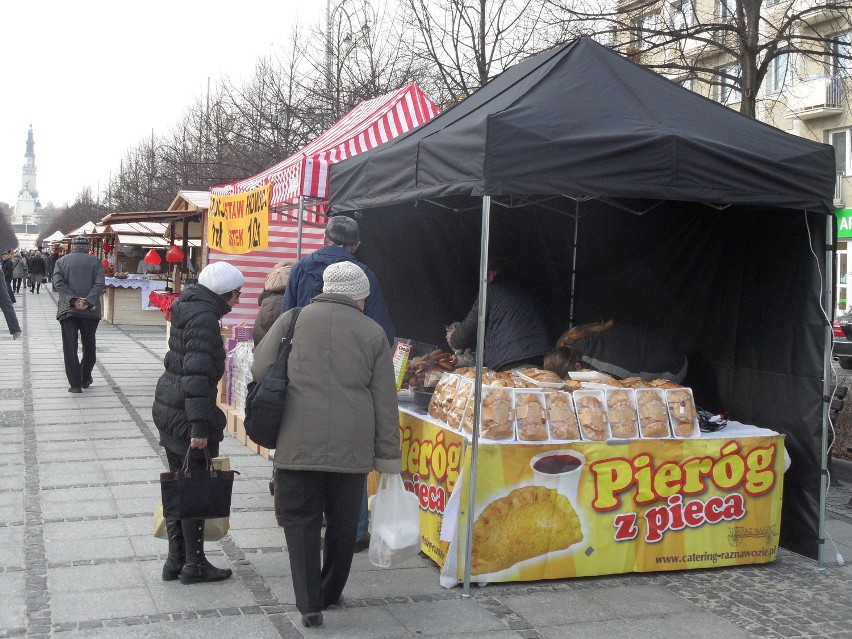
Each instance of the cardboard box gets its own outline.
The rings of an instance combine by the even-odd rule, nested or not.
[[[229,421],[233,420],[234,424],[234,434],[237,440],[244,444],[248,441],[243,421],[244,415],[242,412],[232,408],[229,408],[228,415]]]
[[[219,381],[217,387],[217,403],[221,404],[226,402],[226,377],[224,374]]]
[[[275,450],[274,449],[270,449],[260,446],[259,449],[259,454],[265,459],[270,461],[273,459]]]

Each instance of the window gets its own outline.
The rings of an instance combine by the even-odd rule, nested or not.
[[[695,7],[692,0],[677,0],[671,5],[673,29],[684,29],[695,25]]]
[[[735,0],[717,0],[716,5],[716,15],[723,21],[728,21],[733,19],[736,14],[736,7]]]
[[[834,147],[837,171],[846,175],[850,175],[850,140],[852,140],[852,131],[848,130],[833,131],[829,135],[829,142]]]
[[[718,70],[716,93],[716,98],[718,102],[727,105],[740,102],[741,98],[741,93],[739,87],[740,69],[739,65],[729,65]]]
[[[847,77],[852,75],[852,60],[849,59],[852,54],[852,32],[846,32],[844,33],[836,34],[830,39],[832,40],[829,44],[829,52],[826,73],[830,76],[838,76]]]
[[[782,91],[789,82],[791,75],[791,61],[789,53],[781,53],[770,61],[767,77],[767,91],[771,93],[776,93]]]
[[[638,45],[652,45],[657,43],[660,31],[659,24],[659,14],[655,13],[651,13],[637,18],[634,23],[635,33],[635,39]]]

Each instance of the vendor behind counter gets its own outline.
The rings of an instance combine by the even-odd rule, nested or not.
[[[586,369],[596,370],[619,378],[638,377],[646,380],[665,379],[682,384],[687,372],[688,358],[668,339],[641,328],[627,325],[617,325],[610,319],[606,322],[580,325],[564,333],[557,342],[557,346],[544,357],[544,368],[554,372],[564,379],[568,377],[569,372]]]

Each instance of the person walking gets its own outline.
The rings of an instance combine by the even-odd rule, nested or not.
[[[21,328],[11,299],[6,286],[0,286],[0,308],[4,314],[8,329],[14,341],[21,336]]]
[[[260,307],[256,315],[253,331],[253,343],[257,345],[281,313],[284,296],[292,266],[292,261],[286,260],[276,264],[266,278],[263,291],[259,297],[259,303]]]
[[[56,262],[62,257],[61,250],[58,246],[55,246],[49,257],[47,259],[48,278],[52,284],[53,275],[54,271]],[[55,286],[51,285],[53,290],[55,291]]]
[[[365,301],[371,291],[367,275],[356,263],[344,261],[329,265],[323,272],[323,290],[298,314],[289,358],[287,399],[275,448],[276,488],[288,550],[296,604],[305,627],[321,626],[323,609],[340,604],[355,550],[356,532],[367,475],[372,469],[382,473],[400,473],[401,467],[399,420],[394,374],[389,343],[382,327],[364,314]],[[279,345],[294,318],[292,310],[279,317],[255,349],[252,373],[254,381],[259,382],[268,374],[277,357]],[[321,529],[324,512],[327,522],[321,563]]]
[[[76,236],[72,243],[72,252],[58,260],[54,269],[53,284],[58,294],[57,305],[57,318],[61,326],[65,370],[69,385],[68,392],[79,393],[93,383],[92,373],[96,360],[96,333],[101,315],[101,296],[104,290],[104,270],[101,260],[88,253],[88,240],[83,236]],[[82,346],[83,356],[81,361],[78,357],[78,336]]]
[[[377,277],[365,264],[355,260],[354,255],[360,244],[360,235],[358,223],[352,218],[341,215],[330,217],[324,233],[324,246],[320,249],[300,260],[292,267],[284,297],[283,313],[295,307],[305,307],[311,299],[322,292],[324,270],[333,263],[347,262],[357,265],[367,276],[370,286],[370,293],[365,301],[364,314],[378,323],[384,329],[389,344],[393,344],[395,332]],[[362,510],[357,530],[356,551],[361,552],[368,548],[370,539],[369,530],[369,515],[367,490],[363,493]]]
[[[12,283],[13,277],[14,266],[12,261],[14,256],[11,252],[7,252],[2,257],[2,268],[8,294],[10,299],[13,304],[16,303],[16,299]]]
[[[40,293],[40,289],[43,278],[46,281],[47,268],[45,260],[40,251],[36,251],[33,255],[29,267],[30,292]]]
[[[12,260],[13,270],[13,277],[12,282],[15,294],[20,294],[22,281],[27,278],[28,270],[27,261],[19,251]]]
[[[171,471],[179,471],[188,456],[190,470],[206,468],[205,448],[212,458],[218,456],[219,444],[223,439],[226,420],[224,413],[217,405],[218,382],[224,374],[226,357],[219,322],[239,300],[244,278],[237,268],[226,262],[216,262],[206,266],[199,275],[198,284],[186,287],[171,307],[171,328],[163,372],[156,385],[152,414]],[[181,584],[220,581],[230,577],[233,570],[217,568],[208,561],[204,552],[204,519],[167,520],[168,556],[162,571],[163,581],[180,580]]]

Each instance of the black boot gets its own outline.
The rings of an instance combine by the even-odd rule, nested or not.
[[[186,549],[186,561],[180,574],[180,584],[190,584],[200,582],[210,582],[223,580],[229,578],[232,574],[232,569],[220,569],[210,564],[205,557],[203,545],[204,541],[204,520],[198,520],[182,519],[181,523]]]
[[[182,528],[180,520],[166,520],[166,524],[169,544],[169,552],[168,557],[163,567],[162,576],[163,581],[170,581],[178,579],[186,559],[186,550]]]

